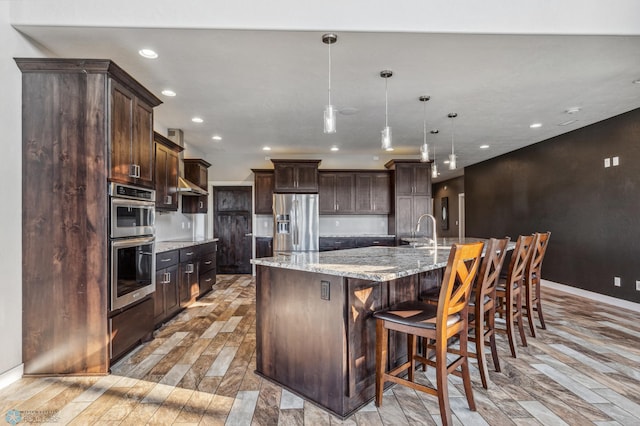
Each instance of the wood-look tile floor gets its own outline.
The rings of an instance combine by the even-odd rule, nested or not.
[[[47,413],[55,413],[50,424],[95,425],[189,424],[210,425],[328,425],[332,424],[371,425],[441,424],[436,398],[396,385],[385,393],[382,407],[377,408],[371,403],[347,419],[342,421],[287,391],[255,375],[255,283],[248,275],[223,275],[218,277],[217,289],[180,314],[158,331],[155,339],[141,346],[114,366],[110,376],[77,378],[24,378],[0,391],[0,419],[4,420],[9,410],[19,410],[25,419],[38,424]],[[542,293],[548,330],[538,330],[538,338],[529,338],[529,347],[519,349],[519,358],[511,358],[503,335],[498,336],[502,373],[490,372],[489,390],[484,390],[474,363],[472,373],[477,412],[468,410],[459,379],[451,375],[450,399],[456,425],[640,425],[640,314],[545,288]],[[421,380],[433,380],[433,369],[422,374]]]

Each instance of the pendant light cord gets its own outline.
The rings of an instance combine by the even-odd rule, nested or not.
[[[423,118],[423,126],[424,144],[428,143],[427,142],[427,138],[426,125],[426,102],[423,102],[424,117]]]
[[[332,67],[331,54],[331,46],[332,42],[328,43],[329,49],[329,76],[328,95],[328,105],[331,105],[331,71]]]
[[[385,126],[388,127],[388,77],[385,77]]]
[[[451,140],[452,152],[450,153],[454,154],[454,118],[456,117],[451,117],[452,123],[452,129]]]

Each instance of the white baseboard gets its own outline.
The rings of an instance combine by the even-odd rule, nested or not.
[[[24,370],[24,364],[21,364],[1,374],[0,375],[0,389],[2,389],[22,378]]]
[[[640,313],[640,303],[633,302],[605,295],[574,287],[546,280],[542,280],[543,287],[546,287],[567,293],[586,298],[596,301],[619,307]]]

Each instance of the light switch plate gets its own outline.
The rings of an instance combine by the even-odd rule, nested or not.
[[[610,158],[605,158],[604,161],[604,166],[605,168],[609,168],[611,166],[611,162]]]
[[[619,277],[614,277],[614,286],[619,287],[621,286],[621,278]]]
[[[321,283],[321,299],[324,300],[330,300],[330,283],[331,282],[322,280]]]
[[[640,291],[640,280],[636,280],[636,291]]]
[[[612,165],[614,166],[618,166],[619,164],[619,158],[620,157],[616,156],[612,158]]]

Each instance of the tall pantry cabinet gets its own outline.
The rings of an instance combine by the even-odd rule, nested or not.
[[[23,140],[22,185],[23,236],[22,241],[23,273],[23,358],[25,375],[90,374],[107,374],[110,365],[108,310],[108,179],[152,188],[153,170],[153,110],[161,101],[110,60],[19,58],[15,60],[22,73],[22,135]]]

